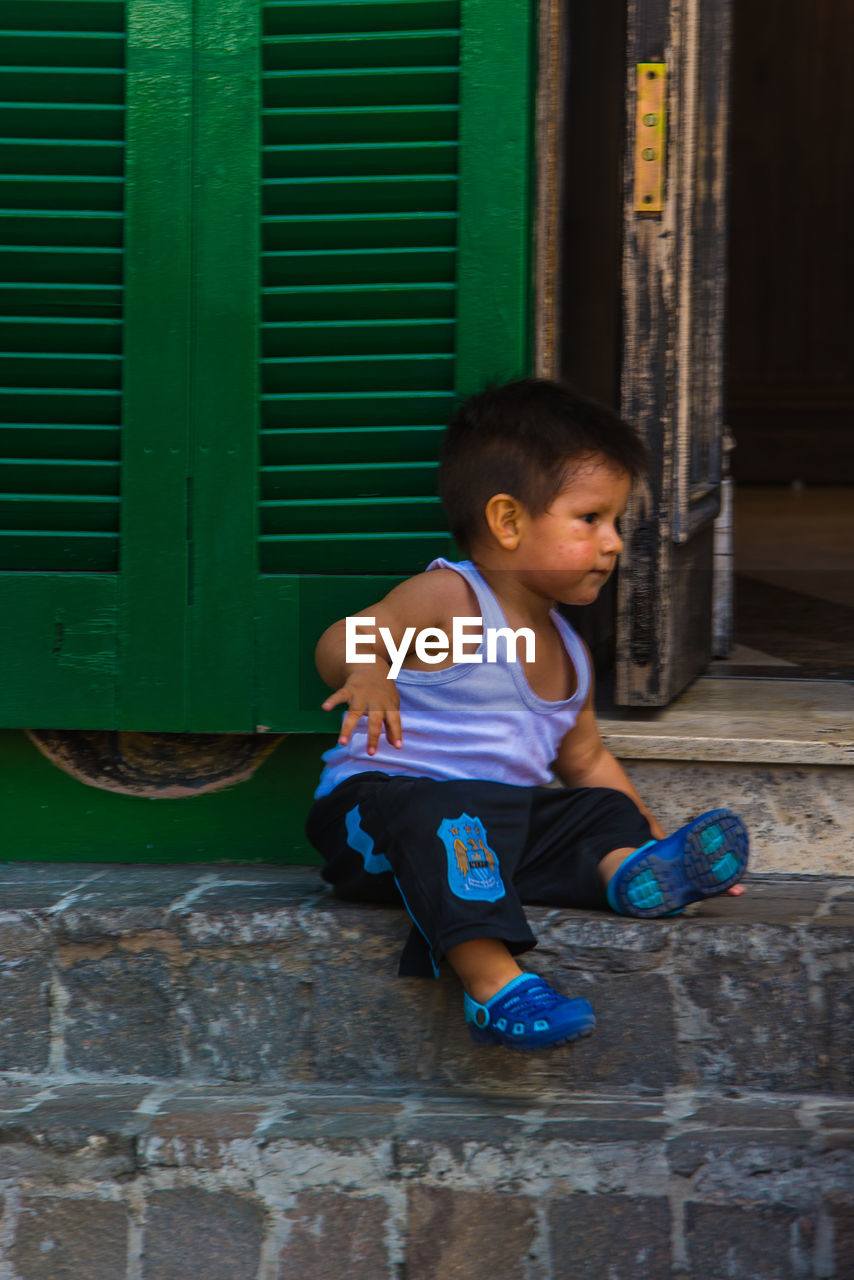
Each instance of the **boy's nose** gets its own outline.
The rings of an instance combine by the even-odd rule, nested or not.
[[[615,526],[608,526],[603,530],[602,545],[603,550],[619,555],[623,548],[623,542],[619,533]]]

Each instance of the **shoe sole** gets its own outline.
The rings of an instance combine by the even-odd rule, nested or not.
[[[628,916],[657,917],[678,911],[690,903],[720,894],[739,881],[747,865],[749,848],[748,834],[740,818],[729,810],[722,809],[708,812],[648,850],[629,857],[616,874],[619,878],[614,893],[619,910]]]

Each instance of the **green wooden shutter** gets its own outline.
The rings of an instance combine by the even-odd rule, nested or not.
[[[6,352],[6,416],[0,576],[0,653],[13,655],[19,693],[0,696],[5,723],[174,730],[314,729],[328,727],[310,657],[317,632],[328,619],[356,608],[451,547],[434,489],[438,442],[455,394],[528,368],[533,4],[528,0],[128,0],[33,0],[28,5],[0,4],[7,48],[22,70],[8,78],[4,200]],[[13,140],[43,139],[31,150]]]
[[[119,550],[124,126],[124,11],[118,0],[32,0],[24,4],[7,1],[0,6],[0,157],[0,609],[0,645],[5,671],[2,698],[6,723],[84,722],[112,717],[116,651],[116,591]]]
[[[371,602],[401,576],[421,571],[433,557],[454,551],[436,494],[436,462],[441,434],[457,393],[528,368],[531,124],[531,5],[473,0],[333,2],[264,5],[261,474],[259,577],[256,604],[260,625],[257,719],[269,727],[332,727],[317,709],[324,692],[312,666],[313,645],[326,622]]]

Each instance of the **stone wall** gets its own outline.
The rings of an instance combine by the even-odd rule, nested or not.
[[[409,923],[400,910],[349,907],[330,899],[310,868],[6,866],[0,872],[0,1280],[404,1280],[802,1280],[845,1280],[854,1274],[854,1130],[852,997],[854,882],[810,877],[755,877],[743,898],[717,898],[672,919],[639,921],[602,913],[533,909],[528,913],[541,945],[526,961],[565,991],[591,996],[599,1019],[594,1037],[538,1055],[472,1046],[466,1033],[456,981],[399,980],[394,972]]]

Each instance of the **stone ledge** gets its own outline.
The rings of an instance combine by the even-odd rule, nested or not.
[[[838,1151],[849,1152],[854,1175],[854,1099],[733,1091],[727,1095],[692,1089],[668,1089],[655,1098],[620,1089],[593,1093],[546,1090],[526,1101],[412,1088],[403,1093],[394,1085],[209,1086],[183,1084],[46,1083],[35,1077],[0,1084],[0,1147],[8,1154],[12,1148],[31,1149],[34,1163],[73,1158],[77,1178],[122,1168],[127,1174],[163,1167],[216,1168],[225,1147],[239,1164],[251,1145],[258,1151],[290,1143],[422,1143],[428,1146],[475,1144],[496,1151],[529,1145],[567,1144],[566,1159],[579,1144],[665,1144],[672,1153],[666,1168],[690,1177],[706,1162],[701,1152],[717,1146],[784,1145],[815,1156]],[[523,1180],[535,1179],[541,1171],[534,1167],[517,1175]],[[302,1185],[313,1175],[295,1169],[295,1176]],[[4,1158],[0,1182],[11,1165]]]
[[[343,918],[353,914],[364,919],[402,919],[402,912],[369,906],[352,907],[335,899],[323,881],[318,867],[233,864],[146,864],[0,862],[0,921],[23,914],[57,936],[79,941],[115,937],[139,929],[170,928],[182,921],[206,916],[253,922],[257,911],[271,919],[280,911],[311,909]],[[681,919],[697,923],[726,920],[730,924],[751,925],[767,923],[823,927],[854,927],[854,877],[775,873],[745,877],[752,892],[739,899],[723,896],[689,907]],[[603,913],[568,910],[564,912],[530,908],[541,916],[594,919],[619,932],[638,927],[667,928],[674,922],[632,920]]]
[[[551,1093],[510,1109],[499,1100],[391,1088],[190,1088],[178,1086],[50,1086],[22,1082],[0,1092],[0,1195],[6,1206],[0,1243],[0,1265],[33,1280],[85,1274],[89,1280],[268,1280],[333,1280],[345,1273],[353,1280],[430,1280],[453,1273],[464,1256],[469,1280],[570,1280],[569,1276],[709,1280],[726,1245],[726,1274],[734,1280],[768,1280],[785,1275],[843,1280],[854,1268],[850,1227],[854,1198],[854,1104],[813,1097],[741,1094],[727,1098],[689,1090],[670,1090],[657,1100],[612,1092],[560,1097]]]
[[[397,979],[395,964],[409,924],[403,911],[350,906],[331,899],[312,868],[5,865],[0,869],[0,968],[4,994],[0,1031],[0,1071],[61,1080],[380,1084],[476,1092],[489,1097],[528,1098],[549,1090],[628,1087],[657,1093],[675,1087],[850,1093],[854,1066],[854,951],[854,882],[836,878],[756,877],[743,898],[714,898],[671,920],[631,920],[606,913],[529,909],[540,944],[529,964],[566,992],[590,995],[598,1014],[597,1032],[588,1040],[541,1055],[517,1055],[472,1046],[462,1022],[459,986],[448,974],[439,983]]]
[[[763,764],[854,765],[854,681],[801,681],[777,679],[734,679],[702,677],[670,705],[661,709],[606,709],[599,719],[604,742],[619,759],[686,760]]]

